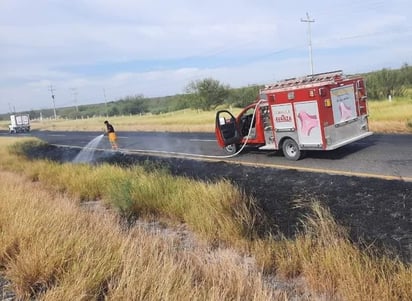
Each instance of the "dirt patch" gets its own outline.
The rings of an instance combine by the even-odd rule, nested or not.
[[[279,231],[288,237],[293,237],[299,229],[300,219],[309,212],[307,204],[314,200],[318,200],[325,206],[329,208],[336,221],[347,228],[353,242],[362,246],[372,244],[382,251],[388,252],[393,256],[398,257],[407,262],[412,262],[412,183],[398,180],[386,180],[314,173],[291,170],[282,170],[270,168],[258,168],[223,162],[207,162],[190,159],[168,158],[145,155],[133,155],[107,151],[108,152],[97,152],[95,156],[95,164],[105,162],[127,166],[134,164],[140,164],[148,161],[161,166],[166,166],[173,175],[184,176],[203,181],[214,181],[224,178],[229,180],[255,198],[266,217],[273,232]],[[50,146],[44,146],[30,152],[30,157],[34,159],[45,158],[61,162],[71,161],[80,150]]]

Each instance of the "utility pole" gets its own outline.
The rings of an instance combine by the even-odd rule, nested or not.
[[[75,105],[76,112],[78,112],[77,97],[78,93],[76,88],[72,88],[70,89],[72,92],[73,98]]]
[[[302,19],[301,17],[301,22],[304,22],[308,24],[308,37],[309,53],[310,65],[311,75],[313,75],[314,74],[313,67],[312,48],[311,33],[311,23],[314,23],[315,21],[314,19],[310,19],[308,11],[306,14],[306,19]]]
[[[52,85],[50,85],[49,90],[51,93],[52,100],[53,104],[54,116],[55,121],[57,118],[55,103],[55,98],[54,91],[55,91]]]

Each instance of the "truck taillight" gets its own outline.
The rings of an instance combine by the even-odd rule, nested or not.
[[[324,100],[324,106],[327,107],[331,107],[332,106],[331,99],[328,98]]]

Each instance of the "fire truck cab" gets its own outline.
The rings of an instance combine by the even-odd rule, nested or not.
[[[368,127],[367,95],[364,80],[360,77],[347,77],[340,71],[335,71],[284,80],[266,86],[261,92],[257,100],[243,109],[236,117],[226,110],[216,112],[215,133],[218,144],[231,154],[235,153],[244,145],[257,147],[262,150],[282,150],[285,157],[290,160],[298,160],[303,157],[305,150],[333,150],[345,145],[372,135]]]

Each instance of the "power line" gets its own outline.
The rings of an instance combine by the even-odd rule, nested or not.
[[[311,23],[314,23],[315,21],[314,19],[310,19],[309,14],[307,11],[306,16],[308,18],[304,19],[301,18],[301,22],[304,22],[308,24],[308,39],[309,53],[310,65],[311,75],[315,74],[314,73],[313,68],[313,62],[312,49],[311,32]]]

